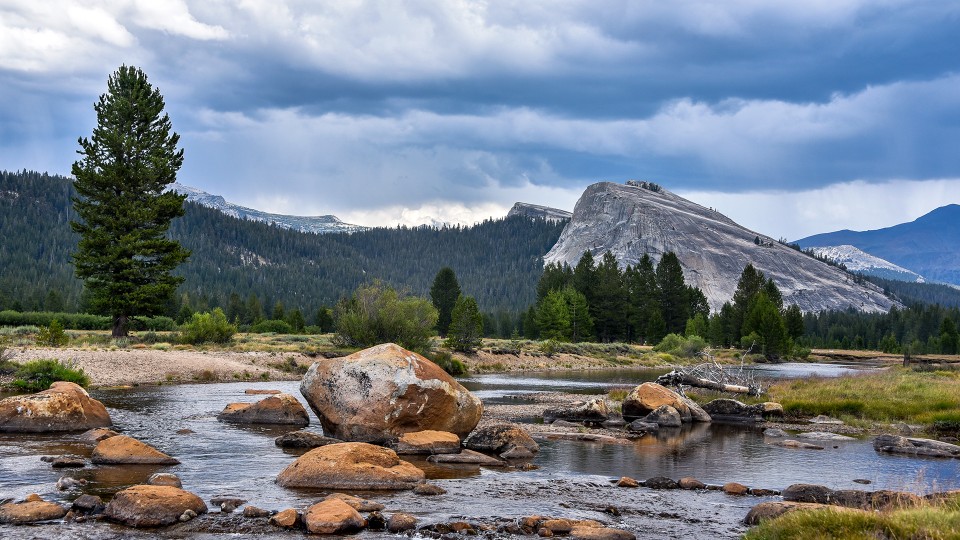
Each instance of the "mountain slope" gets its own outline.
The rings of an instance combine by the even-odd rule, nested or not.
[[[908,269],[923,276],[929,281],[945,282],[960,285],[960,231],[960,205],[952,204],[934,210],[916,220],[886,228],[861,232],[845,230],[811,236],[797,241],[801,247],[849,245]]]
[[[647,252],[656,262],[665,252],[674,251],[680,260],[687,282],[702,289],[714,311],[731,299],[744,266],[749,262],[774,280],[782,292],[786,303],[798,305],[803,311],[852,308],[869,312],[887,311],[894,304],[876,285],[855,283],[853,276],[743,227],[717,212],[696,204],[666,190],[599,182],[588,187],[576,205],[572,219],[553,248],[544,258],[545,262],[562,262],[575,265],[585,250],[591,250],[596,257],[610,250],[622,265],[635,264]]]
[[[520,311],[535,300],[536,284],[542,272],[542,255],[555,243],[564,224],[520,217],[486,221],[471,227],[377,228],[353,233],[309,234],[225,215],[219,211],[187,201],[184,216],[173,221],[170,233],[192,251],[192,257],[176,271],[187,279],[178,291],[178,298],[186,293],[194,307],[225,306],[232,293],[244,300],[254,293],[267,310],[280,300],[288,308],[298,307],[310,316],[321,305],[329,306],[364,282],[379,279],[424,296],[441,266],[452,266],[465,293],[475,296],[483,311]],[[69,221],[77,219],[70,201],[75,195],[69,178],[25,171],[16,173],[0,172],[0,308],[76,310],[81,301],[82,283],[74,277],[70,256],[77,246],[77,235],[69,228]]]
[[[536,205],[530,203],[516,202],[507,215],[508,217],[517,216],[522,216],[530,218],[541,218],[549,220],[567,220],[572,217],[572,213],[567,211],[540,205]]]
[[[345,223],[335,216],[331,215],[317,216],[295,216],[269,213],[245,207],[226,201],[222,196],[214,195],[198,189],[175,182],[170,188],[179,193],[187,195],[187,200],[209,208],[217,210],[231,217],[272,224],[284,229],[289,229],[309,233],[354,232],[367,229],[367,227]]]
[[[887,279],[923,283],[925,278],[916,273],[885,260],[874,256],[850,245],[811,247],[815,254],[821,257],[843,264],[849,272]]]

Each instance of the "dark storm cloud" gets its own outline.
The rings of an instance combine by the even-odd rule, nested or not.
[[[188,156],[180,181],[273,211],[347,214],[377,220],[416,207],[457,208],[442,219],[473,219],[522,197],[568,206],[590,181],[648,177],[675,189],[701,192],[771,190],[796,191],[860,180],[874,183],[960,177],[960,155],[954,148],[960,116],[960,10],[947,2],[812,1],[799,3],[725,2],[397,2],[315,3],[295,0],[233,4],[202,2],[92,2],[79,7],[68,1],[24,2],[7,2],[0,23],[0,158],[7,169],[27,167],[66,173],[74,157],[75,139],[93,129],[92,103],[105,86],[106,76],[122,62],[142,66],[163,92]]]

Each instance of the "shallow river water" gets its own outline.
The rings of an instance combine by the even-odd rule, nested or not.
[[[820,483],[836,489],[864,488],[853,479],[871,480],[870,489],[942,490],[960,488],[960,460],[919,459],[877,454],[868,440],[828,444],[824,451],[786,449],[766,444],[759,429],[717,424],[670,430],[626,444],[542,440],[534,471],[504,471],[466,466],[438,466],[415,460],[431,480],[449,491],[441,497],[421,497],[408,493],[367,493],[387,506],[386,513],[402,510],[420,516],[424,522],[509,518],[534,514],[593,519],[638,533],[638,537],[693,535],[698,538],[735,538],[745,531],[739,522],[751,506],[766,499],[728,496],[718,492],[665,492],[611,487],[610,480],[624,475],[636,478],[693,476],[704,482],[718,484],[735,481],[753,487],[780,489],[797,482]],[[83,491],[108,498],[119,489],[142,482],[155,471],[177,473],[186,488],[205,499],[224,494],[239,496],[264,509],[308,506],[321,498],[322,492],[281,488],[274,483],[275,476],[300,454],[275,447],[273,440],[290,428],[229,425],[216,421],[216,416],[228,402],[253,401],[264,396],[244,395],[247,388],[276,388],[302,399],[296,382],[266,382],[181,385],[93,391],[92,395],[107,405],[117,430],[146,442],[181,460],[181,465],[168,467],[94,466],[76,470],[53,470],[40,456],[73,453],[89,456],[91,448],[73,441],[70,435],[0,435],[0,498],[21,498],[31,493],[67,503],[82,492],[56,490],[55,483],[62,474],[89,480]],[[634,385],[654,378],[662,371],[610,370],[588,372],[474,376],[462,382],[488,403],[531,392],[554,391],[599,394],[611,387]],[[221,536],[214,533],[177,530],[138,532],[102,523],[87,523],[20,527],[0,526],[0,538],[109,538],[162,536],[200,538]],[[788,376],[809,375],[810,365],[783,369]],[[844,368],[823,366],[818,373],[825,376],[840,374]],[[389,538],[385,533],[364,532],[363,538]],[[311,429],[320,433],[319,423],[311,411]],[[610,514],[609,507],[615,506],[620,516]],[[176,434],[186,428],[195,433]]]

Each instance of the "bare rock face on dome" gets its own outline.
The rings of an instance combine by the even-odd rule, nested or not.
[[[723,303],[731,300],[744,267],[750,263],[778,285],[786,305],[798,305],[803,312],[852,309],[868,312],[887,312],[896,302],[886,297],[880,288],[870,283],[856,283],[849,274],[781,244],[777,240],[747,229],[715,210],[701,206],[651,183],[632,181],[629,185],[601,182],[588,187],[577,203],[571,220],[550,252],[544,256],[544,262],[575,265],[587,249],[598,259],[606,252],[612,252],[621,266],[636,265],[646,253],[657,263],[666,252],[674,252],[679,259],[687,283],[702,290],[714,312],[719,310]]]
[[[111,419],[102,403],[90,397],[84,389],[75,383],[59,381],[52,384],[49,389],[33,394],[9,397],[0,401],[0,432],[49,432],[82,431],[113,425]]]
[[[304,376],[301,386],[302,393],[319,418],[326,434],[342,440],[385,444],[406,433],[427,430],[450,432],[462,438],[476,427],[482,413],[482,405],[480,401],[437,365],[418,354],[389,343],[363,350],[345,357],[321,360],[313,364]]]

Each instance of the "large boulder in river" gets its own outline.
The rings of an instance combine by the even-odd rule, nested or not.
[[[59,381],[52,384],[49,389],[33,394],[9,397],[0,401],[0,432],[47,432],[80,431],[113,425],[111,419],[102,403],[90,397],[84,389],[75,383]]]
[[[94,449],[91,456],[93,464],[110,464],[175,465],[180,463],[178,460],[145,443],[124,435],[117,435],[100,441]]]
[[[953,458],[960,458],[960,446],[949,443],[928,439],[910,438],[895,435],[885,434],[877,437],[874,441],[875,451],[917,456]]]
[[[218,420],[231,423],[250,424],[276,424],[300,426],[308,426],[309,418],[306,410],[296,398],[289,394],[281,393],[270,396],[254,403],[231,403],[217,416]]]
[[[321,360],[313,364],[304,376],[301,386],[302,393],[319,418],[325,433],[342,440],[379,443],[385,443],[404,433],[426,430],[447,431],[463,437],[475,428],[482,414],[481,401],[438,366],[424,357],[388,342],[345,357]]]
[[[309,451],[300,457],[277,476],[277,484],[286,487],[301,487],[325,489],[368,490],[395,490],[412,489],[425,478],[424,472],[410,463],[400,460],[396,453],[389,449],[365,443],[340,443],[319,447]]]
[[[355,509],[342,500],[336,499],[328,499],[313,505],[308,508],[303,517],[304,522],[308,533],[319,534],[337,534],[353,532],[364,528],[368,522]]]
[[[197,496],[184,490],[170,486],[136,485],[116,493],[106,508],[104,514],[110,520],[134,527],[156,527],[174,524],[189,510],[196,514],[207,513],[207,505]]]
[[[690,422],[693,418],[690,408],[684,398],[677,393],[659,384],[648,382],[635,387],[622,403],[622,413],[625,420],[630,421],[643,418],[663,405],[667,405],[674,408],[680,415],[682,422]]]

